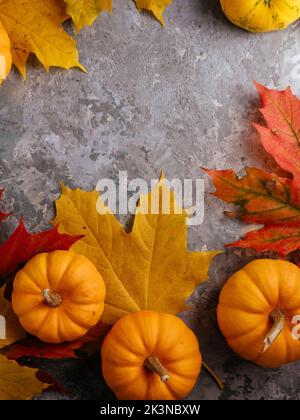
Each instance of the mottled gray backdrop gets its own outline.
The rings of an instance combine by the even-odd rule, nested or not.
[[[295,92],[300,94],[300,25],[295,24],[285,32],[257,35],[248,33],[232,26],[222,14],[217,0],[176,0],[166,13],[166,29],[147,14],[138,14],[132,0],[114,0],[114,13],[101,15],[92,28],[84,29],[77,39],[81,60],[89,71],[88,75],[76,70],[67,71],[52,69],[48,75],[33,57],[30,61],[27,82],[23,82],[16,70],[0,90],[0,186],[6,188],[5,209],[14,210],[14,217],[1,228],[1,236],[5,238],[15,225],[20,214],[24,215],[27,226],[33,230],[47,227],[47,222],[53,215],[53,200],[58,197],[60,180],[69,185],[92,190],[101,177],[117,178],[119,170],[127,170],[129,178],[142,177],[148,180],[157,176],[163,168],[167,177],[190,178],[204,177],[199,167],[242,169],[246,164],[271,169],[275,163],[263,151],[250,121],[258,120],[258,98],[252,83],[254,79],[271,87],[281,88],[291,84]],[[198,308],[186,318],[199,336],[205,361],[226,381],[226,389],[221,393],[207,374],[203,373],[191,397],[198,399],[298,399],[300,395],[300,368],[297,364],[277,370],[264,370],[239,359],[229,350],[217,328],[215,312],[219,291],[227,276],[255,256],[250,252],[234,252],[216,259],[201,297],[195,296]],[[190,249],[222,249],[224,244],[236,239],[245,231],[245,227],[223,216],[224,205],[206,193],[206,212],[204,225],[190,229],[189,243]],[[97,374],[98,360],[90,359],[88,367],[77,362],[47,363],[57,377],[72,390],[68,398],[101,398]],[[211,188],[206,178],[206,191]]]

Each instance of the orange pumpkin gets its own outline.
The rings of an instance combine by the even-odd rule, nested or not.
[[[10,72],[12,65],[11,43],[11,42],[7,32],[1,20],[0,21],[0,84],[2,83],[4,79],[6,79],[8,75]]]
[[[102,368],[104,377],[108,385],[114,392],[118,399],[125,400],[133,399],[140,400],[172,400],[185,398],[192,390],[201,370],[202,359],[197,338],[180,318],[171,315],[149,311],[141,311],[124,316],[116,323],[105,339],[102,348]]]
[[[94,326],[98,323],[104,309],[105,285],[102,277],[92,263],[85,257],[69,251],[56,251],[51,253],[43,253],[32,258],[17,274],[14,281],[12,299],[13,309],[24,329],[31,334],[48,343],[58,343],[77,339],[84,335]]]
[[[262,366],[274,368],[300,359],[300,341],[297,334],[300,311],[300,271],[297,266],[287,261],[259,259],[252,262],[236,273],[227,281],[221,293],[218,309],[218,320],[220,328],[230,347],[241,357]]]

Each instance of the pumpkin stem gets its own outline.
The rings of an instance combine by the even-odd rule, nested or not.
[[[279,307],[276,308],[276,309],[271,312],[270,317],[271,319],[274,324],[272,328],[268,334],[267,335],[264,341],[264,347],[262,353],[264,353],[269,349],[279,336],[284,328],[286,322],[286,318],[285,314],[281,311]]]
[[[160,361],[157,356],[153,355],[151,355],[145,360],[144,365],[146,368],[153,372],[154,372],[160,376],[162,382],[167,382],[170,378],[169,372],[167,371]]]
[[[203,366],[211,376],[214,380],[218,386],[221,391],[223,391],[225,387],[222,381],[221,380],[213,370],[203,361],[202,360],[202,364]]]
[[[53,292],[49,289],[44,289],[41,293],[44,298],[46,302],[51,308],[55,308],[59,306],[62,302],[62,297],[59,293],[55,293]]]

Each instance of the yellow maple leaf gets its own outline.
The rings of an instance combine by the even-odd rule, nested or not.
[[[44,389],[48,387],[48,385],[41,383],[36,377],[37,370],[22,366],[14,361],[10,361],[4,356],[0,354],[0,400],[23,400],[30,399],[35,395],[39,393]],[[0,288],[0,348],[8,345],[26,336],[26,332],[20,325],[17,318],[13,312],[11,303],[4,298],[4,293],[5,287]]]
[[[17,67],[25,79],[26,77],[26,64],[30,53],[34,53],[48,72],[51,65],[68,69],[74,67],[78,67],[85,70],[78,60],[78,54],[75,41],[62,29],[61,24],[67,17],[63,0],[0,0],[0,18],[4,25],[11,40],[13,62]]]
[[[87,256],[97,267],[104,278],[107,288],[107,294],[103,322],[111,324],[127,313],[146,309],[176,314],[184,310],[186,298],[191,295],[197,285],[206,280],[210,264],[213,258],[219,252],[187,252],[187,213],[181,210],[181,214],[173,210],[180,209],[175,202],[174,193],[169,190],[162,178],[155,188],[147,195],[141,195],[136,211],[134,223],[131,233],[127,233],[113,214],[109,211],[96,191],[86,192],[79,189],[73,190],[63,186],[61,197],[56,201],[57,215],[53,223],[58,224],[61,233],[85,235],[83,239],[78,242],[71,248],[76,252]],[[159,196],[157,214],[145,214],[149,201],[153,203]],[[162,197],[168,197],[172,214],[163,214],[162,207]],[[105,214],[96,211],[96,207],[108,210]]]
[[[79,32],[84,26],[88,26],[92,25],[95,20],[100,13],[104,11],[112,12],[112,0],[65,0],[67,7],[67,12],[71,17],[73,21],[75,26],[76,32]]]
[[[152,12],[156,18],[160,21],[163,26],[164,24],[163,14],[166,7],[172,3],[172,0],[135,0],[136,4],[137,7],[139,11],[143,10],[147,10]]]
[[[4,347],[11,344],[20,339],[25,337],[26,333],[19,323],[17,318],[12,309],[12,306],[10,302],[4,298],[4,293],[5,287],[0,288],[0,348]]]
[[[35,375],[38,370],[18,365],[15,361],[11,361],[7,360],[5,356],[0,355],[0,400],[26,400],[31,399],[35,395],[39,393],[48,386],[42,383],[37,379]]]

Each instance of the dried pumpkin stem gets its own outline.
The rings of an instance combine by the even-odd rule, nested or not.
[[[277,307],[270,315],[271,320],[274,324],[272,328],[266,337],[264,341],[264,347],[262,353],[264,353],[269,349],[279,336],[283,330],[286,322],[286,317],[284,313]]]
[[[203,366],[211,376],[218,386],[220,390],[224,390],[225,387],[223,383],[219,377],[217,375],[206,363],[202,361],[202,364]]]
[[[162,382],[167,382],[170,378],[169,372],[167,371],[160,361],[157,356],[153,355],[151,355],[145,360],[144,365],[146,368],[153,372],[154,372],[160,376]]]
[[[55,308],[59,306],[62,302],[62,297],[59,293],[55,293],[53,292],[49,289],[44,289],[41,293],[44,298],[46,302],[51,308]]]

